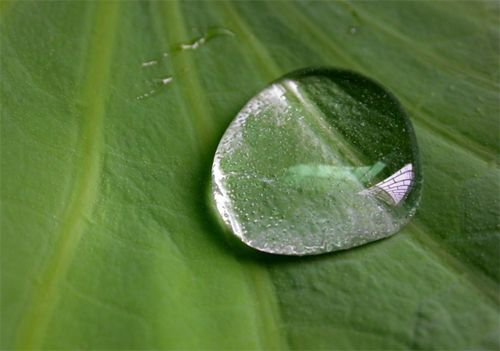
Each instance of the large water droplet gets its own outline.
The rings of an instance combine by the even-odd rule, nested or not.
[[[414,214],[419,200],[421,184],[421,175],[415,136],[410,122],[397,100],[381,86],[369,79],[349,71],[319,68],[296,71],[274,82],[250,100],[227,129],[217,149],[212,170],[212,195],[219,214],[235,235],[248,245],[262,251],[279,254],[294,255],[316,254],[349,248],[389,236],[400,230]]]

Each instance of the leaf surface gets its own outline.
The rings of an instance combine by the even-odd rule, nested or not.
[[[1,348],[52,349],[498,349],[499,218],[500,214],[498,157],[499,145],[499,8],[497,2],[352,2],[1,2],[1,133],[2,263]],[[399,98],[414,123],[421,152],[424,180],[422,204],[414,222],[392,238],[344,252],[308,258],[285,258],[238,251],[228,244],[206,204],[210,167],[219,138],[243,104],[271,81],[295,69],[317,65],[350,68],[378,80]],[[171,50],[217,26],[235,34],[216,36],[194,50]],[[150,82],[173,77],[168,86]],[[140,67],[151,60],[161,60],[156,66]],[[155,89],[153,96],[136,99]]]

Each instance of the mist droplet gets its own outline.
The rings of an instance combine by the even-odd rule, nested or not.
[[[316,254],[350,248],[389,236],[399,231],[412,217],[418,205],[422,180],[415,137],[411,123],[396,99],[377,83],[354,72],[323,68],[311,68],[290,73],[275,81],[251,99],[238,114],[225,133],[216,152],[212,169],[212,196],[219,215],[235,236],[253,248],[270,253],[290,255]]]

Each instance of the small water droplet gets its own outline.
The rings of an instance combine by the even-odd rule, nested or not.
[[[137,100],[142,100],[150,97],[157,93],[159,88],[162,86],[168,85],[169,84],[173,81],[173,77],[169,76],[166,76],[168,77],[157,79],[155,79],[150,82],[151,85],[157,87],[151,89],[147,92],[143,94],[136,97]]]
[[[149,61],[144,62],[140,65],[143,67],[148,67],[159,64],[157,60],[151,60]]]
[[[142,67],[149,67],[157,65],[161,61],[166,59],[170,56],[186,50],[195,50],[217,37],[224,36],[234,36],[235,34],[230,30],[225,28],[219,27],[212,27],[207,29],[203,35],[194,38],[186,42],[174,45],[170,47],[168,51],[163,52],[160,56],[153,60],[146,61],[141,64]]]
[[[349,33],[353,35],[357,33],[358,29],[356,26],[351,26],[349,29]]]
[[[271,84],[251,99],[238,114],[225,133],[217,149],[212,169],[212,195],[219,214],[236,236],[248,245],[262,251],[279,254],[294,255],[316,254],[350,248],[394,234],[407,223],[418,205],[422,180],[415,136],[410,122],[395,99],[380,85],[356,73],[333,69],[306,69],[288,74]],[[242,213],[248,215],[243,220]]]
[[[170,77],[167,77],[160,79],[161,84],[166,85],[170,84],[173,80],[173,77],[169,76]]]
[[[136,97],[137,100],[142,100],[146,98],[150,97],[156,93],[156,90],[154,89],[152,89],[147,92],[143,94]]]

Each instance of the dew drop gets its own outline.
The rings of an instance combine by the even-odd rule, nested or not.
[[[173,77],[169,76],[168,77],[162,78],[158,81],[163,85],[167,85],[169,84],[173,81]]]
[[[289,255],[310,255],[351,248],[395,234],[408,222],[418,205],[422,180],[415,136],[411,123],[398,101],[379,84],[354,72],[325,68],[311,68],[292,72],[275,81],[251,99],[238,114],[226,131],[217,149],[212,169],[212,195],[218,213],[236,237],[253,248],[270,253]]]
[[[141,64],[142,67],[148,67],[153,66],[158,64],[158,61],[156,60],[149,60],[151,61],[146,61]]]
[[[154,89],[152,89],[147,92],[143,94],[136,97],[137,100],[143,100],[154,95],[156,92],[156,90]]]

